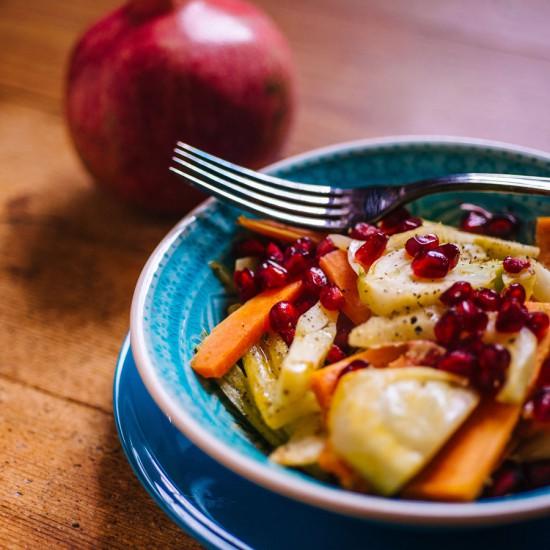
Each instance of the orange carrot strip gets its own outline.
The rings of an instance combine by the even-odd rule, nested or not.
[[[327,410],[329,406],[339,378],[341,371],[353,361],[359,359],[367,362],[376,367],[383,367],[394,360],[406,350],[408,344],[396,344],[380,348],[374,348],[357,353],[338,362],[318,370],[313,373],[311,379],[311,387],[322,409]]]
[[[540,249],[539,261],[548,267],[550,267],[550,217],[538,217],[536,227],[536,244]]]
[[[218,324],[200,345],[196,354],[191,361],[192,368],[198,373],[207,378],[215,378],[220,377],[227,373],[231,368],[246,352],[253,345],[257,342],[268,327],[269,311],[274,304],[283,300],[292,300],[297,297],[302,285],[300,280],[284,287],[265,291],[252,298]]]
[[[320,242],[325,236],[325,234],[314,231],[288,225],[277,222],[271,220],[247,218],[243,216],[239,216],[237,223],[253,232],[272,238],[286,242],[291,242],[302,237],[308,237],[316,243]]]
[[[345,297],[345,303],[342,311],[357,325],[365,322],[370,316],[370,312],[367,306],[363,304],[360,300],[357,288],[357,276],[349,264],[346,252],[339,250],[335,250],[323,256],[319,262],[320,266],[326,274],[330,281],[341,289]]]
[[[491,399],[482,401],[465,423],[444,447],[431,463],[404,489],[403,495],[409,498],[454,501],[470,501],[475,499],[481,491],[485,482],[500,460],[521,412],[521,406],[501,404]]]
[[[462,501],[474,500],[482,491],[484,483],[500,461],[521,413],[522,405],[511,405],[498,403],[492,399],[485,399],[429,465],[406,487],[403,493],[406,497],[424,499]],[[550,349],[550,331],[538,345],[533,383],[537,379],[539,370]],[[544,311],[550,314],[550,304],[540,303],[527,303],[529,311]]]

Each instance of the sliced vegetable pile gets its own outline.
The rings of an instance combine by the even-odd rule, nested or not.
[[[493,214],[474,205],[463,205],[465,215],[460,229],[411,216],[406,210],[397,211],[375,226],[359,222],[344,235],[324,235],[265,220],[240,218],[238,223],[256,235],[239,242],[233,275],[218,264],[213,265],[221,280],[239,295],[239,303],[230,306],[229,315],[204,339],[191,363],[199,375],[215,379],[227,398],[272,449],[270,458],[281,465],[304,468],[313,475],[329,475],[347,489],[389,496],[466,502],[482,496],[499,496],[550,484],[550,218],[538,218],[536,247],[505,239],[517,229],[518,222],[511,214]]]

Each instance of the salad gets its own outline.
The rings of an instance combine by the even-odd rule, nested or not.
[[[510,214],[494,214],[474,205],[462,205],[464,216],[460,229],[409,215],[407,209],[396,211],[374,226],[360,221],[345,234],[322,234],[270,221],[241,217],[238,221],[250,234],[236,246],[236,258],[231,270],[214,261],[211,267],[238,301],[229,307],[228,316],[205,337],[192,360],[192,368],[202,377],[213,379],[228,402],[262,438],[272,461],[338,484],[345,489],[379,495],[445,501],[470,501],[483,496],[501,496],[550,484],[550,218],[537,218],[536,246],[511,241],[519,221]]]

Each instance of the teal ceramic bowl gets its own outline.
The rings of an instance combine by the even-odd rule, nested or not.
[[[131,345],[140,374],[149,392],[166,415],[193,443],[222,464],[252,481],[281,494],[326,509],[367,519],[404,524],[432,526],[498,524],[550,513],[550,488],[499,499],[489,499],[471,503],[435,503],[385,498],[348,492],[316,480],[302,473],[273,464],[245,429],[220,400],[211,383],[198,378],[190,367],[190,359],[203,334],[223,318],[227,299],[223,289],[208,267],[208,261],[229,259],[232,245],[239,231],[234,222],[240,211],[209,199],[183,219],[161,242],[148,261],[137,284],[131,311]],[[434,137],[400,137],[355,142],[329,147],[291,158],[271,166],[265,171],[296,181],[321,183],[352,187],[383,183],[394,184],[428,177],[461,172],[501,172],[550,176],[550,155],[514,146],[478,140]],[[514,212],[522,219],[521,240],[531,240],[536,215],[550,215],[550,201],[539,197],[462,193],[421,199],[412,205],[413,213],[449,223],[457,223],[459,215],[458,205],[463,201],[474,202],[493,210]]]

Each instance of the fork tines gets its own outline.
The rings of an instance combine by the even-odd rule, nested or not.
[[[325,186],[291,182],[241,167],[204,152],[179,141],[173,155],[174,164],[169,170],[183,177],[191,184],[209,193],[231,202],[239,207],[289,223],[300,225],[314,226],[320,229],[343,229],[351,210],[350,196],[345,190]]]

